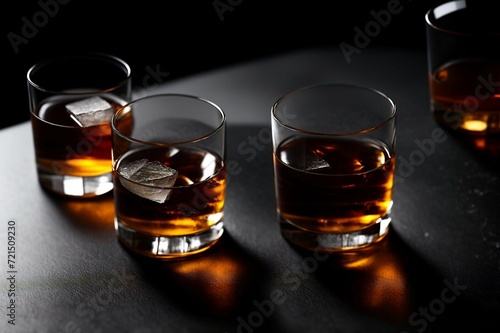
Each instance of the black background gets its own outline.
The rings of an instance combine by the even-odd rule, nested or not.
[[[264,301],[274,286],[289,289],[279,278],[302,257],[283,244],[276,225],[270,145],[249,163],[236,147],[263,128],[259,125],[229,127],[229,156],[242,166],[243,174],[233,178],[227,208],[228,234],[211,256],[202,257],[199,267],[211,267],[220,262],[227,263],[234,278],[232,285],[223,278],[214,281],[204,270],[182,273],[176,264],[146,262],[137,258],[120,254],[113,228],[113,199],[109,196],[93,202],[57,199],[43,194],[36,181],[31,151],[24,149],[29,143],[26,126],[1,133],[2,159],[7,161],[2,170],[5,180],[0,187],[3,218],[15,218],[22,227],[20,251],[25,289],[18,299],[25,300],[18,327],[61,328],[73,319],[80,326],[85,318],[75,313],[77,305],[90,300],[101,291],[117,291],[108,285],[116,276],[139,276],[122,293],[112,297],[116,306],[108,307],[89,323],[104,330],[123,326],[132,329],[164,327],[174,322],[173,331],[199,330],[222,326],[233,332],[239,315],[246,317],[256,309],[253,300]],[[399,321],[406,326],[412,312],[428,306],[444,289],[444,279],[467,286],[467,290],[434,321],[424,332],[472,332],[489,331],[499,326],[498,213],[498,163],[478,158],[455,137],[451,135],[408,176],[399,175],[404,181],[397,185],[393,230],[381,248],[369,256],[367,267],[344,267],[342,263],[328,262],[292,297],[284,308],[291,312],[272,316],[260,331],[299,331],[309,325],[308,333],[325,326],[336,332],[373,325],[372,332],[402,332],[391,328]],[[304,1],[220,0],[233,10],[224,12],[222,21],[214,7],[214,1],[116,1],[72,0],[59,6],[56,13],[15,51],[9,39],[13,34],[22,35],[23,23],[44,14],[41,4],[54,4],[56,0],[4,2],[3,99],[5,103],[0,121],[1,128],[29,118],[25,76],[29,67],[44,58],[62,53],[84,51],[98,51],[116,54],[132,66],[134,86],[139,86],[151,67],[169,73],[164,82],[260,57],[313,46],[336,46],[343,42],[353,43],[356,27],[363,29],[374,20],[372,13],[384,10],[396,0],[352,1]],[[436,125],[424,111],[428,107],[422,63],[406,56],[399,59],[380,59],[385,53],[372,52],[376,57],[357,63],[354,80],[360,80],[359,68],[367,69],[366,77],[380,86],[401,105],[398,129],[398,154],[407,160],[420,151],[416,143],[428,140]],[[425,49],[425,30],[424,15],[434,2],[419,0],[400,0],[401,10],[365,47],[392,46],[420,50]],[[211,293],[223,284],[235,290],[236,300],[226,310]],[[214,319],[206,307],[215,312],[225,310],[230,312]],[[373,304],[371,296],[377,294],[384,303]],[[303,66],[317,70],[325,68],[324,60],[317,66]],[[282,78],[278,79],[279,87],[287,87]],[[257,99],[263,99],[263,91],[257,91]],[[370,73],[373,64],[381,67]],[[343,62],[331,67],[349,66]]]
[[[4,77],[4,101],[8,101],[0,120],[1,128],[29,119],[29,114],[26,89],[26,73],[30,66],[43,59],[57,54],[85,51],[96,51],[110,53],[122,58],[131,65],[133,76],[133,86],[140,86],[149,69],[156,69],[169,75],[162,78],[166,81],[252,59],[306,47],[339,45],[342,41],[352,45],[356,34],[355,27],[365,30],[368,23],[374,21],[374,13],[382,14],[390,5],[398,9],[397,14],[390,15],[390,20],[375,33],[366,47],[394,45],[410,48],[425,48],[425,35],[424,14],[436,1],[395,0],[357,1],[266,1],[262,0],[142,1],[52,0],[31,0],[27,1],[9,1],[4,4],[4,57],[2,73],[7,73]]]

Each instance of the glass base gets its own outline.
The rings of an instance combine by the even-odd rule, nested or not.
[[[109,173],[98,176],[88,177],[74,176],[50,173],[45,170],[38,169],[38,178],[41,186],[50,191],[60,195],[72,197],[79,197],[83,198],[90,197],[95,197],[110,192],[113,188],[112,173]]]
[[[335,233],[317,233],[298,228],[282,217],[279,216],[281,233],[286,240],[302,248],[313,251],[320,252],[339,252],[364,248],[381,240],[387,235],[391,220],[390,216],[386,215],[373,225],[362,230],[354,232],[342,234]]]
[[[168,259],[179,258],[202,252],[210,248],[219,240],[222,235],[224,230],[222,221],[199,233],[182,236],[157,236],[141,233],[126,226],[115,217],[115,228],[120,242],[126,247],[134,252],[151,257]]]

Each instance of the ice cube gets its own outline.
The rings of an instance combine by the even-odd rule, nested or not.
[[[106,122],[110,121],[114,111],[113,107],[105,100],[100,97],[96,96],[74,102],[66,105],[66,108],[72,118],[77,122],[79,126],[84,127],[92,126],[100,124]]]
[[[158,161],[151,161],[147,159],[140,159],[119,167],[118,170],[120,182],[124,187],[133,193],[143,198],[159,203],[163,203],[170,198],[169,197],[172,190],[167,187],[172,187],[176,180],[178,172]]]
[[[330,168],[330,164],[320,156],[315,153],[311,153],[313,154],[307,154],[305,162],[305,168],[303,168],[307,171],[312,171],[321,169],[326,168]]]

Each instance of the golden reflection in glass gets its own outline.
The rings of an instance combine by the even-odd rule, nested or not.
[[[333,259],[336,280],[341,282],[337,291],[351,303],[361,310],[382,318],[401,323],[407,322],[409,314],[415,309],[412,303],[411,288],[408,284],[409,276],[403,260],[394,249],[390,249],[388,244],[389,240],[387,238],[373,246],[356,252],[341,254]]]
[[[114,229],[113,220],[114,222],[114,204],[112,195],[107,194],[101,197],[81,200],[82,199],[72,199],[62,198],[57,201],[57,205],[62,208],[63,212],[68,215],[68,219],[74,224],[84,229],[103,229],[101,228],[110,229]]]
[[[234,249],[224,248],[224,244],[216,244],[214,247],[192,258],[173,261],[156,261],[152,270],[157,277],[165,275],[170,282],[167,292],[170,296],[182,295],[182,301],[189,300],[188,308],[193,312],[209,313],[218,317],[234,316],[248,290],[248,285],[255,276],[251,264],[243,257],[235,253]]]
[[[500,134],[496,135],[478,136],[471,136],[467,138],[468,142],[476,152],[483,156],[496,159],[500,158]]]
[[[480,120],[470,120],[472,121],[464,122],[464,124],[462,126],[465,130],[473,132],[482,132],[486,130],[488,128],[487,123],[486,121]]]
[[[223,255],[218,257],[206,256],[200,260],[192,261],[180,262],[172,267],[173,272],[177,274],[182,281],[192,288],[191,290],[197,293],[201,299],[202,299],[217,313],[221,315],[229,314],[238,302],[241,289],[240,282],[243,281],[242,276],[246,275],[244,266],[233,258]]]

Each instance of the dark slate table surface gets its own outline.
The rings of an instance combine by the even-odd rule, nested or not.
[[[113,194],[90,200],[77,200],[55,197],[43,191],[37,184],[30,124],[22,123],[0,131],[0,309],[0,332],[131,332],[136,333],[183,332],[464,332],[488,330],[500,326],[500,165],[497,158],[480,154],[468,143],[442,129],[432,119],[429,108],[425,53],[403,49],[367,48],[352,56],[350,64],[338,48],[297,51],[202,73],[180,80],[144,87],[136,91],[136,96],[164,92],[179,92],[202,96],[220,105],[228,115],[228,160],[238,167],[230,174],[223,239],[214,248],[202,255],[184,261],[166,262],[142,258],[127,251],[117,242],[113,226]],[[356,254],[320,256],[293,248],[280,235],[275,211],[270,136],[270,108],[275,100],[292,89],[319,82],[339,82],[365,85],[382,91],[394,99],[398,108],[397,167],[392,226],[388,237],[376,247]],[[15,274],[8,266],[8,224],[15,226]],[[15,306],[15,325],[9,324],[10,303],[13,299]]]

